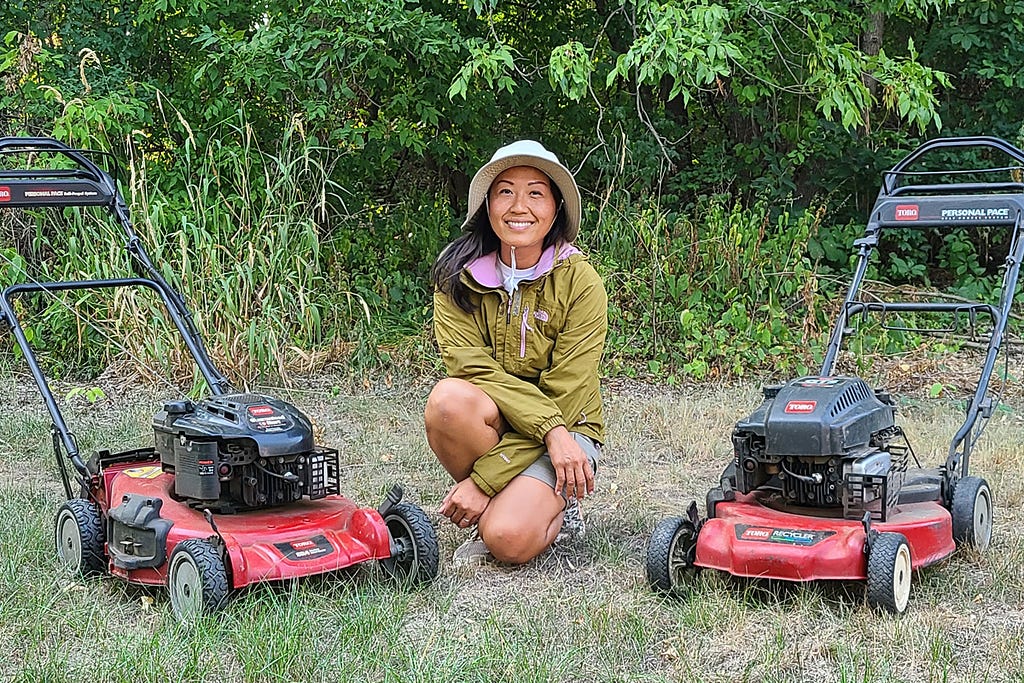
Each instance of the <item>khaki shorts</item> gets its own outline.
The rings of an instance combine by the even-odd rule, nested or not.
[[[519,475],[533,478],[546,483],[554,489],[557,481],[557,476],[551,461],[549,454],[545,453],[539,457],[532,463]],[[582,434],[573,432],[573,437],[587,455],[593,471],[596,475],[598,462],[602,448],[597,442]],[[564,491],[560,494],[565,497]]]

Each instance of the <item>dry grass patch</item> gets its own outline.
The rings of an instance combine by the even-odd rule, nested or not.
[[[583,503],[589,530],[582,540],[553,549],[525,567],[452,568],[448,559],[467,534],[442,521],[436,510],[450,483],[431,455],[422,432],[422,409],[430,385],[420,382],[394,382],[390,388],[352,390],[328,377],[275,393],[296,403],[313,417],[325,443],[340,449],[345,493],[360,503],[376,505],[392,483],[401,483],[438,526],[443,572],[435,584],[415,592],[393,587],[370,565],[337,576],[249,589],[238,594],[220,617],[187,630],[174,623],[163,591],[138,589],[108,578],[88,581],[59,574],[50,546],[52,518],[62,496],[52,460],[47,416],[25,375],[0,377],[0,401],[8,409],[0,420],[0,651],[0,676],[13,680],[62,680],[390,681],[1022,681],[1020,652],[1024,649],[1024,442],[1024,421],[1015,403],[996,412],[974,456],[974,471],[990,481],[996,501],[995,537],[989,553],[960,552],[948,561],[916,574],[909,612],[898,619],[868,610],[861,585],[823,583],[798,585],[738,580],[712,571],[697,575],[687,596],[666,600],[650,592],[643,574],[646,538],[658,519],[681,512],[691,499],[701,501],[729,458],[731,425],[760,401],[758,384],[671,389],[617,382],[606,387],[609,440],[599,471],[598,492]],[[72,400],[67,414],[84,446],[134,447],[151,439],[149,420],[166,393],[103,385],[104,397],[95,402]],[[957,397],[929,398],[926,388],[902,397],[900,420],[923,463],[941,461],[964,413]]]

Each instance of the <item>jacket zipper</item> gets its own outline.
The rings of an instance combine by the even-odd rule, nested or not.
[[[525,359],[526,343],[526,335],[528,331],[533,331],[528,322],[529,306],[524,306],[522,315],[521,326],[521,336],[520,359]]]

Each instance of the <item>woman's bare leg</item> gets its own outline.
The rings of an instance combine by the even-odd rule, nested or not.
[[[457,483],[468,477],[477,459],[497,444],[502,434],[508,431],[508,426],[494,401],[483,391],[467,381],[456,378],[445,378],[436,384],[428,399],[424,415],[428,443],[444,467]]]
[[[429,396],[424,414],[428,443],[442,464],[457,483],[468,477],[477,459],[492,448],[509,428],[493,400],[478,387],[458,378],[446,378],[437,383]],[[499,561],[518,564],[528,562],[550,546],[561,528],[565,501],[546,483],[531,477],[520,476],[514,478],[503,490],[493,497],[478,521],[478,530],[489,551]]]
[[[561,528],[565,503],[561,496],[556,495],[550,484],[531,477],[517,476],[493,498],[479,520],[478,529],[482,539],[493,556],[502,562],[520,564],[531,560],[551,545]]]

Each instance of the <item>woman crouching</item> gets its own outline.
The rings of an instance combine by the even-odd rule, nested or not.
[[[433,268],[435,335],[448,376],[436,384],[427,401],[425,420],[428,443],[455,483],[443,501],[440,512],[461,528],[477,527],[477,535],[455,550],[457,565],[493,557],[507,563],[526,563],[551,545],[561,530],[582,533],[582,519],[578,502],[594,491],[594,477],[604,433],[598,370],[607,331],[607,296],[600,276],[573,243],[580,227],[581,197],[571,172],[539,143],[524,139],[499,149],[471,180],[465,232],[443,250]]]

